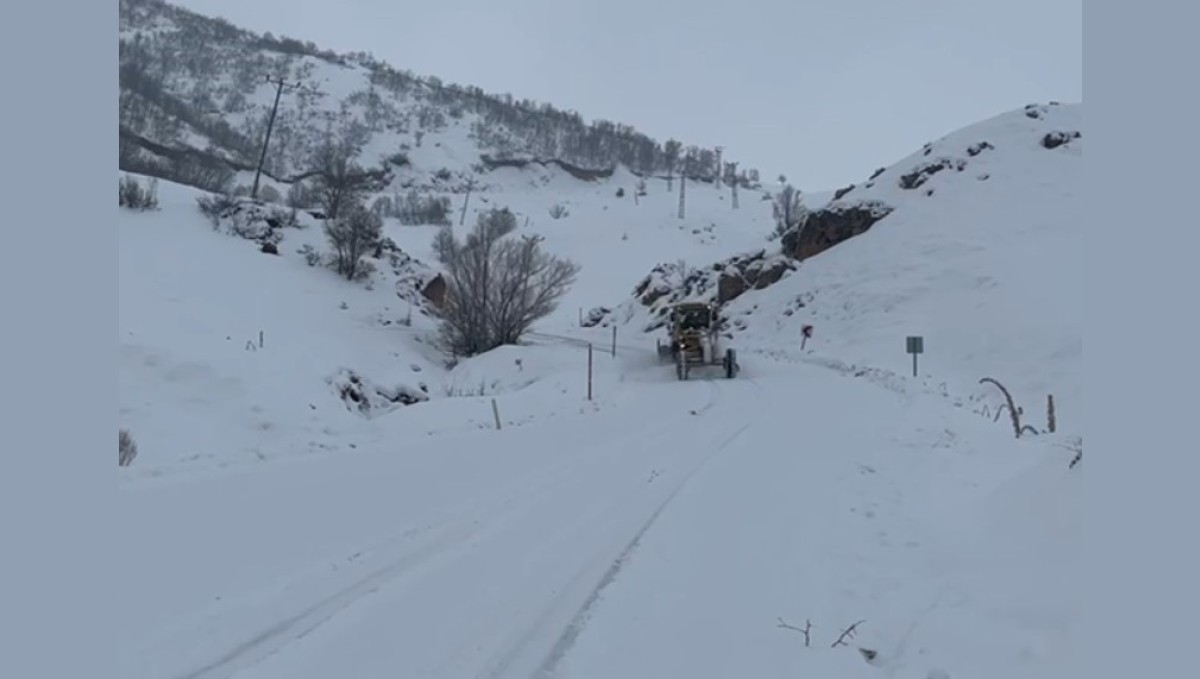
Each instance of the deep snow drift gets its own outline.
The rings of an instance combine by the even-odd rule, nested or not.
[[[545,235],[547,248],[583,264],[578,287],[528,344],[461,361],[452,370],[432,344],[433,322],[397,294],[428,265],[433,228],[387,224],[386,233],[414,261],[381,262],[370,283],[345,281],[305,262],[301,246],[325,247],[317,221],[284,230],[278,256],[263,254],[253,242],[214,230],[194,206],[198,192],[161,182],[159,212],[120,212],[120,409],[141,450],[132,467],[121,469],[117,551],[126,577],[119,582],[123,675],[132,678],[470,676],[505,677],[819,676],[921,678],[1069,677],[1077,643],[1081,467],[1066,468],[1079,425],[1082,278],[1077,254],[1081,137],[1049,150],[1039,144],[1046,131],[1080,129],[1080,106],[1049,106],[1002,116],[947,136],[839,199],[888,201],[896,209],[867,232],[805,261],[769,288],[745,293],[731,304],[744,371],[738,378],[675,381],[671,368],[658,362],[640,310],[621,328],[613,357],[609,327],[577,328],[579,312],[618,299],[656,263],[684,259],[695,267],[771,244],[769,204],[743,196],[739,212],[714,187],[688,187],[688,219],[674,217],[679,197],[654,180],[634,205],[628,176],[584,183],[544,168],[496,171],[493,188],[472,197],[468,213],[506,204],[531,219],[521,230]],[[1014,437],[1005,420],[992,421],[998,398],[974,382],[988,374],[1012,387],[1030,425],[1044,429],[1038,400],[1051,391],[1060,403],[1059,434]],[[902,340],[910,332],[927,337],[920,378],[911,378]],[[951,163],[914,190],[897,185],[915,166],[945,158]],[[583,341],[594,343],[592,399],[588,399]],[[804,322],[817,329],[805,352],[796,345]],[[569,216],[551,219],[547,207],[568,205]],[[345,395],[352,384],[371,407]]]

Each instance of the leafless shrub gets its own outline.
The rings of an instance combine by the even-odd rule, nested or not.
[[[804,637],[805,647],[810,647],[811,643],[811,634],[812,626],[811,621],[807,620],[804,629],[787,623],[783,618],[778,618],[778,622],[777,627],[801,633]]]
[[[450,218],[451,207],[449,198],[436,196],[423,196],[413,189],[402,197],[398,194],[386,204],[390,211],[386,215],[394,217],[405,225],[447,225],[451,223]]]
[[[808,220],[809,212],[803,201],[803,196],[801,192],[791,185],[785,183],[778,194],[773,197],[773,214],[775,221],[775,228],[769,236],[769,239],[774,240],[780,238],[793,229],[803,228],[804,223]]]
[[[297,251],[297,252],[303,256],[310,267],[314,267],[321,263],[323,258],[321,253],[314,248],[311,244],[306,244]]]
[[[831,648],[835,648],[841,645],[846,645],[846,639],[852,639],[859,625],[865,622],[865,620],[859,620],[842,631],[838,638],[832,643]]]
[[[368,259],[359,261],[356,267],[353,280],[361,282],[369,281],[373,275],[377,272],[377,268],[374,262]],[[373,289],[372,284],[368,283],[368,289]]]
[[[167,178],[188,185],[214,192],[227,192],[234,179],[234,173],[229,167],[217,160],[211,158],[189,155],[173,163]]]
[[[158,206],[157,193],[157,181],[154,177],[149,179],[144,189],[135,177],[125,175],[119,181],[119,206],[138,211],[156,210]]]
[[[196,198],[198,207],[203,214],[208,217],[214,229],[219,229],[222,221],[232,215],[238,210],[239,200],[231,194],[225,193],[218,193],[205,196],[200,196]]]
[[[357,205],[353,210],[339,218],[327,220],[325,224],[325,230],[334,252],[333,266],[337,272],[348,280],[356,280],[362,269],[361,258],[376,247],[382,235],[382,219],[371,211]]]
[[[802,634],[804,638],[805,647],[810,647],[812,639],[811,633],[813,626],[810,620],[806,620],[805,626],[801,627],[787,623],[781,616],[777,621],[777,627]],[[829,648],[836,648],[840,646],[849,646],[847,640],[853,638],[858,628],[866,620],[859,620],[843,630],[833,642]],[[869,664],[878,656],[877,651],[859,647],[858,651]]]
[[[375,170],[366,170],[355,161],[362,143],[352,127],[336,138],[332,133],[318,146],[311,159],[315,174],[313,186],[316,197],[328,219],[335,220],[344,213],[354,212],[366,195],[383,189],[391,180],[390,170],[386,168]]]
[[[119,429],[119,467],[129,467],[136,457],[138,452],[137,447],[130,432],[126,429]]]

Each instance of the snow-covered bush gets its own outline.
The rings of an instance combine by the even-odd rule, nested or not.
[[[310,267],[314,267],[321,263],[323,258],[322,254],[318,251],[310,244],[304,244],[297,252],[303,256],[306,262]]]
[[[247,198],[241,199],[229,194],[216,194],[196,198],[198,207],[209,219],[215,230],[220,230],[223,225],[227,233],[262,244],[278,245],[283,239],[282,228],[301,228],[296,210],[268,206]]]
[[[199,196],[196,200],[200,210],[210,221],[215,229],[219,229],[222,220],[235,211],[238,205],[238,201],[232,194],[219,193],[206,196]]]
[[[330,385],[349,410],[369,419],[391,412],[401,407],[427,401],[430,397],[422,390],[405,384],[383,385],[375,383],[350,369],[342,368],[327,380]]]

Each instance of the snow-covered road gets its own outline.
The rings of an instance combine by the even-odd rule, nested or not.
[[[750,381],[639,384],[616,411],[597,413],[588,422],[504,430],[430,441],[424,447],[273,465],[268,469],[197,481],[142,486],[121,495],[122,555],[137,574],[128,584],[131,675],[152,677],[299,676],[342,674],[366,653],[374,667],[402,668],[407,676],[527,676],[549,657],[584,608],[658,513],[705,463],[729,449],[763,413],[760,388]]]
[[[974,594],[953,588],[964,550],[950,543],[985,480],[1022,467],[1019,459],[979,452],[961,438],[965,427],[990,440],[1003,430],[980,418],[812,366],[754,365],[739,379],[672,381],[669,366],[650,376],[631,363],[615,408],[523,427],[432,437],[421,445],[268,464],[258,470],[126,487],[120,497],[122,579],[125,678],[494,677],[788,676],[809,659],[842,677],[875,670],[849,648],[827,649],[840,628],[867,617],[890,661],[918,653],[887,632],[908,626],[934,607],[962,604]],[[776,625],[781,617],[794,624],[813,621],[814,647]],[[967,633],[966,651],[1006,654]]]

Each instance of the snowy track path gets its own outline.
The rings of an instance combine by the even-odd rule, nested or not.
[[[524,467],[493,470],[497,478],[395,478],[395,485],[364,483],[358,501],[362,505],[404,511],[406,493],[419,493],[421,484],[441,484],[440,491],[409,507],[419,519],[392,522],[331,506],[324,522],[310,505],[323,485],[355,483],[372,465],[356,461],[354,473],[324,468],[345,462],[319,462],[285,472],[299,480],[280,483],[276,473],[213,482],[247,487],[230,495],[235,507],[241,493],[274,507],[262,521],[208,508],[217,517],[194,522],[208,531],[241,533],[246,543],[283,531],[301,568],[270,564],[243,573],[248,582],[230,600],[195,606],[135,642],[139,650],[127,653],[127,676],[202,679],[237,677],[376,676],[353,671],[356,657],[371,655],[373,667],[392,667],[405,676],[527,677],[554,665],[579,631],[591,603],[636,546],[642,534],[697,470],[736,441],[757,417],[760,390],[752,381],[694,381],[686,384],[664,383],[651,390],[639,389],[636,403],[600,435],[581,442],[560,431],[505,432],[489,437],[463,437],[462,443],[547,448],[547,437],[559,439],[558,451]],[[342,559],[303,559],[301,545],[309,539],[319,554],[343,553]],[[241,557],[234,546],[214,544],[212,558],[220,562]],[[471,471],[450,465],[438,471],[472,477]],[[269,547],[255,547],[244,556],[268,555]],[[720,417],[699,416],[712,408]]]

